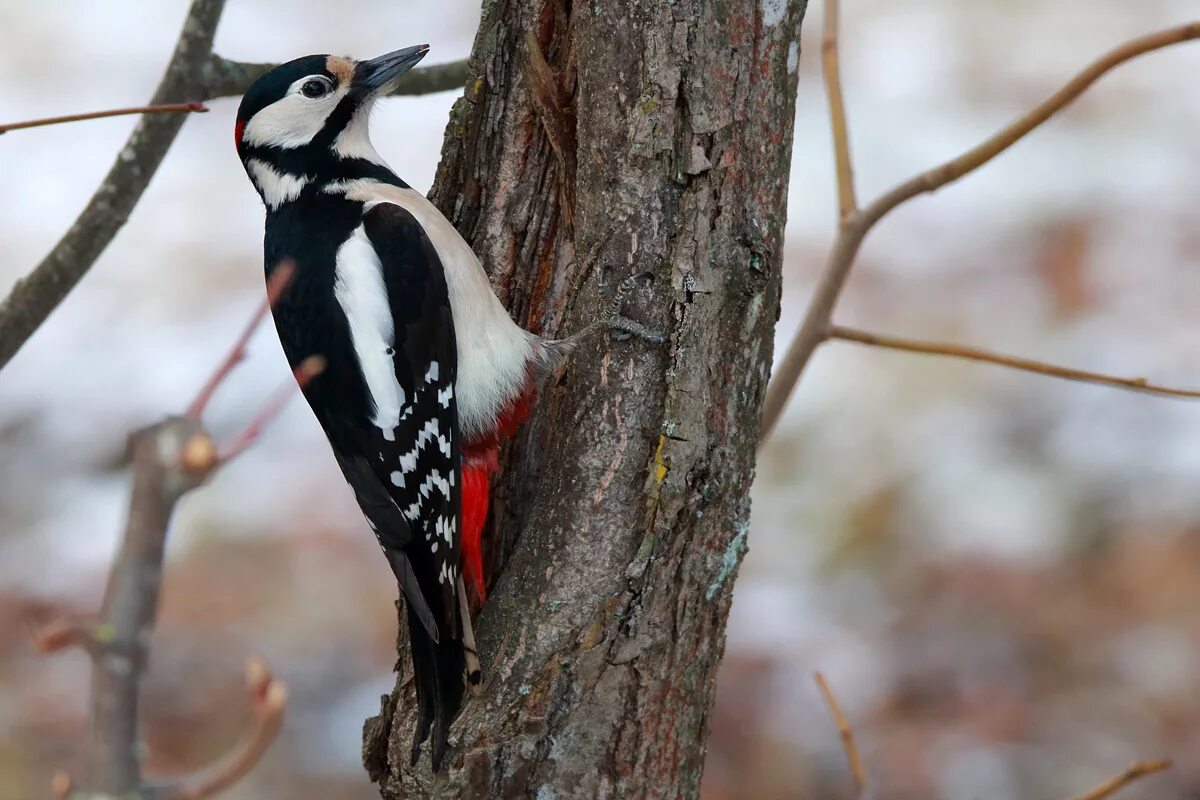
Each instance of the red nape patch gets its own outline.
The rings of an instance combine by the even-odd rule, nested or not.
[[[462,485],[461,499],[462,507],[462,535],[461,568],[472,607],[481,608],[487,596],[482,554],[482,538],[489,507],[490,471],[486,463],[479,465],[464,464],[461,471]]]
[[[238,120],[235,125],[234,137],[235,141],[235,145],[240,147],[244,130],[246,123],[244,120]]]

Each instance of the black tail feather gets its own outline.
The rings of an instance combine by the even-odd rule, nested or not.
[[[419,758],[421,745],[426,739],[432,737],[430,747],[433,772],[439,772],[446,750],[450,726],[461,708],[464,692],[465,657],[462,640],[444,634],[440,636],[440,643],[433,641],[409,603],[406,603],[411,650],[418,706],[418,721],[415,731],[411,754],[411,762],[414,766]]]

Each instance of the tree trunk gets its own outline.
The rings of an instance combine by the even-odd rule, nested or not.
[[[559,376],[543,389],[537,413],[509,449],[493,503],[493,567],[503,569],[477,626],[487,685],[455,724],[446,775],[431,777],[426,755],[415,769],[407,764],[415,704],[407,670],[364,734],[364,759],[384,798],[696,798],[733,581],[746,544],[760,411],[770,367],[777,314],[803,0],[631,0],[573,5],[570,0],[488,0],[485,4],[467,91],[452,113],[433,197],[479,252],[502,299],[529,330],[566,334],[601,316],[623,278],[646,271],[654,278],[627,303],[626,314],[670,335],[667,345],[597,336],[579,349]]]

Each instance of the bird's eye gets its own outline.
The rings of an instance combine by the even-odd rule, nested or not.
[[[331,87],[327,80],[314,78],[306,81],[301,87],[301,93],[308,98],[318,98],[327,94]]]

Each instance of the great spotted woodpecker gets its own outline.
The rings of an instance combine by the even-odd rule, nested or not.
[[[524,331],[510,319],[471,248],[448,221],[423,195],[411,188],[384,163],[368,137],[370,107],[429,51],[424,44],[363,61],[325,55],[306,56],[274,68],[248,88],[238,110],[235,134],[237,153],[266,207],[265,259],[267,278],[284,262],[295,265],[290,283],[272,310],[285,355],[294,369],[313,354],[324,357],[326,369],[302,389],[327,436],[336,459],[389,562],[405,599],[418,704],[418,723],[412,747],[413,763],[432,732],[431,763],[439,771],[446,750],[449,727],[461,707],[466,686],[479,687],[481,676],[470,614],[486,597],[481,538],[488,511],[490,481],[500,444],[527,415],[538,382],[580,337],[605,326],[655,340],[654,333],[618,314],[625,283],[609,318],[566,340],[548,340]]]

